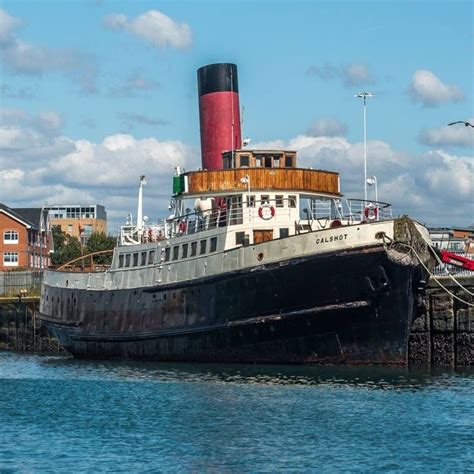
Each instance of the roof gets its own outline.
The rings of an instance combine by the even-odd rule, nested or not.
[[[39,226],[41,218],[41,208],[13,208],[12,210],[30,222],[34,223],[37,226]]]
[[[32,228],[38,230],[39,226],[39,217],[37,223],[31,220],[20,212],[23,209],[13,209],[9,207],[2,203],[0,203],[0,211],[8,215],[15,220],[16,220],[23,224],[28,228]],[[38,210],[41,211],[41,209]]]

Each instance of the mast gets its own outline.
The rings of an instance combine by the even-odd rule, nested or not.
[[[144,227],[143,214],[143,188],[146,183],[145,176],[146,175],[141,175],[139,179],[139,191],[138,195],[137,218],[137,228],[138,232],[142,232]]]

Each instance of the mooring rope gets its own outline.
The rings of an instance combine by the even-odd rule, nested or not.
[[[454,298],[463,303],[473,308],[474,303],[471,303],[461,298],[452,292],[442,284],[436,276],[430,271],[416,251],[413,247],[405,243],[392,241],[396,243],[397,245],[401,245],[406,247],[410,249],[415,255],[421,264],[428,273],[433,280],[444,290]],[[456,283],[464,290],[469,294],[473,296],[473,293],[466,289],[463,285],[458,282],[453,278]]]

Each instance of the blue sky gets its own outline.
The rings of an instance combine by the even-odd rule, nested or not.
[[[155,217],[164,213],[173,168],[177,163],[190,169],[199,167],[199,128],[195,69],[211,62],[234,62],[238,64],[241,107],[245,105],[244,134],[252,138],[252,144],[296,148],[302,165],[339,171],[345,194],[361,196],[362,148],[362,104],[353,94],[368,89],[376,95],[368,104],[369,172],[378,176],[380,199],[393,202],[396,213],[406,213],[431,225],[473,225],[473,129],[461,126],[445,127],[448,122],[473,119],[473,3],[457,1],[340,2],[304,1],[151,2],[141,1],[2,1],[0,20],[1,111],[0,134],[0,201],[13,206],[39,206],[46,201],[94,201],[106,204],[111,220],[111,232],[135,204],[136,178],[143,173],[149,175],[147,213]]]

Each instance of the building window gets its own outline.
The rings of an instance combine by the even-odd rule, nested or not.
[[[271,168],[272,166],[272,156],[265,156],[264,161],[266,169],[267,168]]]
[[[290,195],[289,197],[288,195],[289,207],[292,208],[296,208],[296,196],[292,195]]]
[[[166,247],[165,250],[165,256],[164,261],[166,262],[170,260],[170,251],[171,253],[170,247]]]
[[[246,195],[246,199],[247,207],[255,207],[255,195]]]
[[[192,242],[191,245],[191,256],[196,256],[197,252],[197,242]]]
[[[175,260],[177,260],[179,255],[179,246],[174,246],[173,249],[173,255],[172,259]]]
[[[284,238],[289,236],[289,229],[287,228],[280,228],[279,231],[279,236],[280,238]]]
[[[217,237],[212,237],[210,240],[210,252],[215,252],[217,248]]]
[[[4,266],[18,266],[18,252],[4,252],[3,263]]]
[[[186,243],[182,245],[182,258],[187,258],[188,252],[188,244]]]
[[[153,250],[152,249],[149,253],[148,260],[148,265],[152,265],[154,262],[155,251]]]
[[[147,252],[141,252],[141,266],[145,266],[146,265],[147,257]]]
[[[119,262],[118,266],[119,268],[123,268],[124,264],[124,255],[122,254],[120,255],[119,256]]]
[[[4,244],[18,244],[19,240],[19,235],[17,231],[11,230],[9,230],[4,232],[3,237]]]
[[[138,266],[138,258],[139,254],[138,253],[134,253],[133,256],[133,265],[134,267]]]
[[[126,254],[125,259],[125,267],[130,267],[131,254]]]
[[[237,232],[235,233],[236,241],[236,245],[242,245],[244,240],[245,234],[245,232],[241,231],[243,232]]]
[[[207,240],[201,240],[200,243],[200,255],[202,255],[206,253],[206,248]]]
[[[290,155],[285,155],[285,167],[293,167],[293,157]]]
[[[249,155],[241,155],[240,158],[240,166],[243,167],[248,167],[249,165]]]
[[[270,203],[270,200],[269,195],[261,195],[261,205],[268,204]]]
[[[275,198],[276,207],[282,207],[284,206],[283,201],[283,195],[276,195]]]

